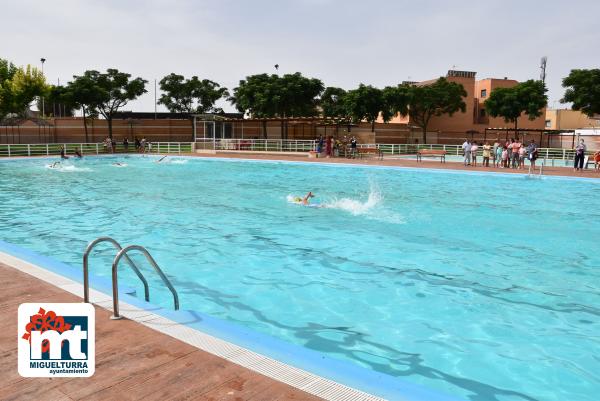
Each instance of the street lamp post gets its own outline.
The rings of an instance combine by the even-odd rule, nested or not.
[[[42,117],[45,117],[45,100],[43,96],[42,97]],[[42,58],[40,59],[41,63],[41,67],[42,75],[44,75],[44,64],[46,60],[45,58]]]

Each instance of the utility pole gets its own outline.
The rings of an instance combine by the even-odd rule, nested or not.
[[[540,68],[541,70],[540,75],[540,79],[545,86],[546,73],[547,59],[547,57],[545,56],[541,58]]]
[[[45,117],[45,100],[43,96],[42,97],[42,117]],[[40,59],[41,63],[41,70],[43,76],[44,74],[44,64],[46,60],[45,58],[42,58]]]

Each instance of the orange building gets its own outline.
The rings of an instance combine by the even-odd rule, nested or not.
[[[466,137],[482,141],[486,135],[485,128],[505,128],[512,129],[515,124],[505,122],[503,118],[492,118],[485,113],[484,102],[495,88],[510,87],[517,85],[518,81],[506,78],[502,79],[490,78],[476,80],[476,72],[450,70],[445,78],[449,81],[462,84],[467,94],[465,99],[466,107],[465,113],[457,112],[451,116],[445,115],[432,118],[428,126],[427,141],[433,143],[452,144],[462,140]],[[524,115],[519,118],[518,123],[519,129],[544,129],[545,123],[545,109],[539,117],[533,120],[529,120],[528,116]],[[398,116],[390,122],[395,123],[407,123],[415,134],[419,132],[419,128],[414,127],[409,118]],[[416,85],[425,85],[435,82],[435,79],[416,83]]]

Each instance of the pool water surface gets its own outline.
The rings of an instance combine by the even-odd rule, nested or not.
[[[0,239],[67,263],[79,272],[85,244],[99,236],[111,236],[123,244],[139,244],[147,247],[178,290],[182,309],[197,310],[343,360],[466,399],[481,400],[595,401],[600,390],[600,224],[600,181],[388,168],[296,163],[169,157],[157,164],[158,157],[116,156],[64,161],[58,168],[48,168],[55,158],[0,161]],[[108,278],[114,251],[105,245],[91,256],[91,272]],[[150,272],[152,302],[169,308],[173,298]],[[122,284],[142,291],[136,277],[125,266],[120,270]],[[304,207],[292,201],[312,190],[320,207]]]

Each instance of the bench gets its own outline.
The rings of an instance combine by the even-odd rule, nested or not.
[[[422,149],[421,149],[417,151],[417,161],[422,161],[423,156],[424,157],[439,157],[441,163],[445,163],[445,158],[447,153],[446,150],[423,149]]]
[[[360,158],[374,156],[378,157],[381,161],[383,158],[383,153],[379,148],[371,147],[357,147],[357,152]]]

